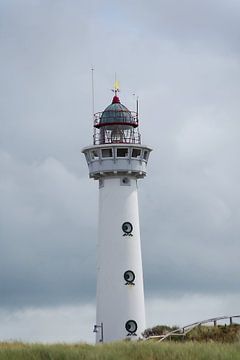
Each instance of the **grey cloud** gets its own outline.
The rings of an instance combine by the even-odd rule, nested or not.
[[[239,4],[235,1],[225,1],[205,0],[200,2],[191,0],[183,1],[172,0],[168,1],[163,0],[158,1],[134,1],[130,2],[130,11],[129,22],[135,24],[135,20],[142,24],[144,30],[140,34],[144,37],[146,33],[156,41],[159,39],[159,42],[164,41],[176,42],[178,47],[189,52],[215,51],[227,54],[226,51],[234,53],[239,53],[239,47],[238,43],[240,28],[238,18],[240,10]]]
[[[95,196],[85,190],[85,181],[68,172],[61,163],[54,159],[46,159],[43,163],[32,165],[25,165],[14,161],[4,153],[1,158],[1,168],[5,168],[5,177],[1,182],[2,195],[1,200],[1,269],[0,273],[1,305],[9,307],[56,304],[68,302],[86,301],[94,299],[95,293],[94,281],[95,273],[95,232],[92,226],[96,227],[96,211],[90,210],[90,205]],[[85,208],[88,203],[89,208]]]
[[[2,340],[12,341],[15,340],[29,342],[43,342],[45,343],[64,342],[94,341],[94,333],[90,330],[89,323],[94,323],[94,313],[92,305],[85,305],[81,306],[60,306],[40,308],[30,308],[22,310],[15,310],[11,309],[10,311],[5,310],[0,312],[1,323],[0,326],[0,336]]]

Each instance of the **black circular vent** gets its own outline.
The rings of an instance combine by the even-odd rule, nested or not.
[[[125,327],[128,332],[128,333],[133,334],[137,331],[137,325],[136,321],[132,320],[128,320],[125,325]]]
[[[131,223],[129,222],[124,222],[122,226],[122,229],[125,234],[131,234],[133,230],[133,227]]]
[[[125,272],[124,275],[124,279],[126,282],[126,284],[134,284],[135,276],[134,272],[130,270],[129,270]]]

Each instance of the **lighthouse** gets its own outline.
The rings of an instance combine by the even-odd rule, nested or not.
[[[89,177],[98,181],[99,191],[98,238],[97,247],[97,282],[96,305],[96,323],[94,327],[96,334],[96,343],[127,339],[134,340],[140,338],[142,333],[145,329],[145,316],[144,293],[138,202],[138,179],[145,178],[148,159],[151,149],[147,146],[141,144],[141,139],[139,128],[138,110],[134,112],[127,109],[120,101],[118,94],[118,87],[115,87],[112,102],[105,110],[94,115],[93,134],[93,145],[86,147],[82,150],[85,156],[89,170]]]

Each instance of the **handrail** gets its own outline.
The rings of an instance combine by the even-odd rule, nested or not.
[[[178,336],[184,336],[189,332],[198,326],[212,322],[214,323],[214,327],[215,326],[217,325],[217,321],[228,319],[230,320],[230,324],[232,324],[232,319],[235,318],[240,318],[240,315],[233,315],[229,316],[222,316],[208,319],[192,323],[183,327],[181,327],[170,332],[166,334],[150,336],[144,340],[156,339],[158,338],[159,339],[158,341],[160,342],[168,338],[168,337],[180,335]]]

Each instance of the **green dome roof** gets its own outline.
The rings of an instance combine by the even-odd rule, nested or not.
[[[112,103],[103,111],[101,116],[100,118],[99,125],[101,126],[113,124],[121,124],[136,125],[136,121],[129,110],[123,105],[120,102],[119,98],[116,96],[114,96]]]

